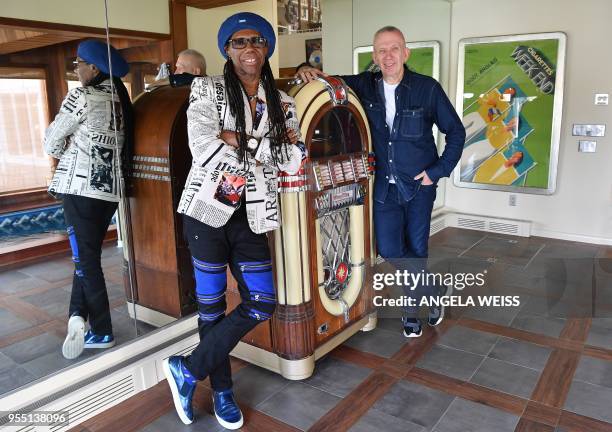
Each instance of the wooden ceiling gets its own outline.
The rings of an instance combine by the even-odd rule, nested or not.
[[[172,0],[176,3],[184,4],[188,6],[197,8],[202,9],[207,9],[225,6],[246,2],[251,0]]]
[[[102,28],[43,22],[0,17],[0,56],[71,41],[93,37],[98,38],[105,38],[106,30]],[[112,42],[118,49],[145,44],[150,41],[167,40],[171,38],[169,34],[156,33],[110,28],[109,30]]]
[[[32,31],[28,31],[4,27],[0,27],[0,55],[13,53],[17,52],[46,46],[66,42],[77,39],[83,36],[48,33]]]

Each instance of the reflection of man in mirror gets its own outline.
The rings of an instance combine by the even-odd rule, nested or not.
[[[182,74],[187,73],[196,76],[206,76],[206,61],[204,56],[198,51],[191,49],[186,49],[179,53],[175,67],[175,74]]]
[[[206,61],[204,55],[193,49],[186,49],[179,53],[175,66],[175,72],[168,77],[151,84],[148,88],[149,90],[169,84],[174,87],[178,87],[191,85],[193,79],[199,76],[206,76]]]
[[[278,228],[279,222],[268,213],[277,206],[278,198],[275,188],[270,194],[265,194],[267,181],[277,182],[278,170],[293,174],[299,170],[304,156],[303,145],[298,145],[299,129],[293,99],[277,89],[268,59],[274,51],[276,39],[273,27],[261,16],[251,13],[238,13],[228,18],[218,31],[218,48],[226,60],[223,76],[196,78],[193,82],[187,113],[189,140],[193,161],[178,208],[183,217],[183,225],[193,263],[199,316],[198,320],[200,343],[189,356],[173,356],[164,361],[163,369],[171,389],[177,414],[186,425],[193,422],[192,400],[197,381],[209,377],[213,395],[213,407],[216,418],[224,428],[239,429],[243,423],[243,416],[234,398],[229,353],[245,335],[259,324],[271,318],[276,306],[276,294],[273,281],[271,256],[265,233]],[[226,276],[228,267],[238,283],[241,303],[226,315]],[[227,167],[219,186],[217,166]],[[256,112],[261,112],[266,121],[257,121]],[[287,114],[283,110],[282,103],[288,104]],[[245,178],[249,178],[249,187],[245,189]],[[231,205],[219,204],[220,199]]]
[[[61,197],[75,267],[69,311],[67,335],[62,347],[63,356],[69,359],[77,358],[85,348],[107,348],[115,345],[106,287],[101,265],[101,249],[104,238],[119,201],[117,174],[128,169],[133,138],[132,107],[127,90],[119,77],[127,75],[129,67],[117,50],[110,46],[112,74],[107,55],[107,45],[97,40],[87,40],[78,45],[75,71],[82,86],[69,91],[55,119],[45,132],[44,142],[45,152],[59,161],[48,192]],[[89,321],[89,330],[85,332],[85,321]]]
[[[386,260],[413,273],[426,270],[431,215],[436,194],[437,184],[440,178],[449,176],[460,159],[465,139],[465,130],[454,108],[440,85],[435,79],[410,71],[405,65],[410,53],[402,33],[397,27],[387,26],[377,31],[374,36],[373,62],[380,68],[379,72],[366,71],[356,75],[342,77],[359,97],[365,109],[370,127],[376,158],[376,172],[374,192],[374,223],[378,252]],[[405,337],[419,337],[422,333],[417,307],[409,307],[403,320]],[[446,289],[422,286],[414,292],[406,292],[407,296],[414,298],[418,304],[422,295],[446,294]],[[432,130],[434,123],[445,136],[446,146],[441,156],[438,152]],[[430,308],[428,319],[429,325],[437,325],[443,320],[444,308]],[[324,74],[314,68],[304,67],[298,71],[299,78],[308,81]]]

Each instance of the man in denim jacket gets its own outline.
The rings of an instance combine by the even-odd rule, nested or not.
[[[341,77],[353,89],[360,99],[368,117],[376,159],[376,177],[374,191],[374,223],[378,251],[381,256],[401,268],[417,273],[426,268],[431,215],[436,195],[437,184],[440,178],[449,176],[460,159],[465,139],[465,130],[454,108],[439,83],[434,79],[408,70],[405,64],[410,54],[401,31],[395,27],[387,26],[377,31],[374,37],[373,60],[381,72],[365,72],[355,75]],[[422,333],[420,323],[417,318],[418,307],[407,307],[403,333],[408,337],[419,337]],[[438,154],[432,130],[434,124],[445,134],[446,145],[442,155]],[[322,74],[317,69],[306,67],[297,71],[301,79],[309,81]],[[419,301],[424,294],[442,294],[422,286],[413,288],[407,294]],[[444,311],[440,308],[431,308],[428,319],[429,325],[438,325],[442,320]]]

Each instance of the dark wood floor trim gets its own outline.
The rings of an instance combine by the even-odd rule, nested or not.
[[[574,340],[559,339],[526,331],[474,319],[462,317],[458,322],[459,325],[476,330],[482,331],[523,341],[550,347],[577,352],[581,352],[583,348],[583,344]]]
[[[585,342],[588,336],[591,324],[591,318],[571,318],[567,320],[565,326],[562,331],[560,335],[560,339],[566,339],[576,341],[581,343]]]
[[[612,350],[600,347],[586,345],[584,348],[583,354],[593,357],[608,361],[612,361]]]
[[[341,432],[346,431],[352,427],[359,419],[364,414],[381,398],[382,398],[398,380],[380,372],[373,372],[370,376],[313,425],[307,432]]]
[[[563,411],[559,422],[559,426],[571,432],[612,432],[612,424],[604,422],[567,411]]]
[[[562,408],[568,394],[576,368],[580,359],[580,353],[564,350],[556,349],[550,355],[546,365],[532,394],[531,400],[553,407]]]
[[[21,290],[17,292],[9,294],[4,295],[0,295],[0,299],[10,301],[11,298],[21,298],[29,296],[46,292],[53,289],[57,289],[72,283],[73,277],[72,273],[68,277],[53,282],[49,282],[41,287],[32,288],[25,290]]]
[[[456,396],[485,405],[502,410],[515,415],[522,415],[527,405],[528,401],[519,397],[474,384],[416,367],[414,367],[408,374],[405,379],[409,381],[424,385],[444,392]]]
[[[240,429],[241,431],[256,432],[300,432],[301,430],[293,426],[287,424],[262,412],[242,404],[240,406],[244,416],[244,426]]]
[[[525,410],[523,414],[524,419],[544,424],[551,426],[556,427],[559,421],[561,414],[561,409],[552,407],[533,401],[529,401]]]
[[[547,425],[535,422],[535,421],[524,419],[526,418],[521,418],[515,429],[515,432],[554,432],[554,427]]]
[[[9,311],[16,316],[36,325],[42,324],[54,320],[55,318],[39,308],[16,297],[12,297],[9,302],[6,298],[0,298],[0,306]]]
[[[27,339],[37,336],[45,332],[44,327],[44,323],[39,325],[16,331],[6,336],[0,337],[0,349],[13,344],[21,341]]]
[[[407,365],[413,365],[426,353],[430,350],[438,339],[450,328],[456,324],[457,321],[446,319],[438,327],[431,327],[427,325],[423,325],[423,334],[421,337],[413,339],[402,347],[399,351],[394,354],[391,359],[397,362]]]
[[[69,431],[72,432],[77,432],[82,430],[82,428],[86,428],[92,432],[128,432],[137,431],[149,424],[173,408],[172,396],[166,382],[162,381],[146,391],[136,394],[125,401],[89,419]]]

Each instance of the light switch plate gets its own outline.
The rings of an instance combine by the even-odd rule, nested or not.
[[[596,148],[597,142],[595,141],[583,140],[579,140],[579,145],[578,150],[579,152],[590,153],[594,153],[596,152]]]
[[[609,103],[609,94],[595,94],[594,104],[597,105],[608,105]]]
[[[573,124],[572,135],[575,136],[601,137],[605,136],[605,131],[606,127],[605,125],[589,124]]]

